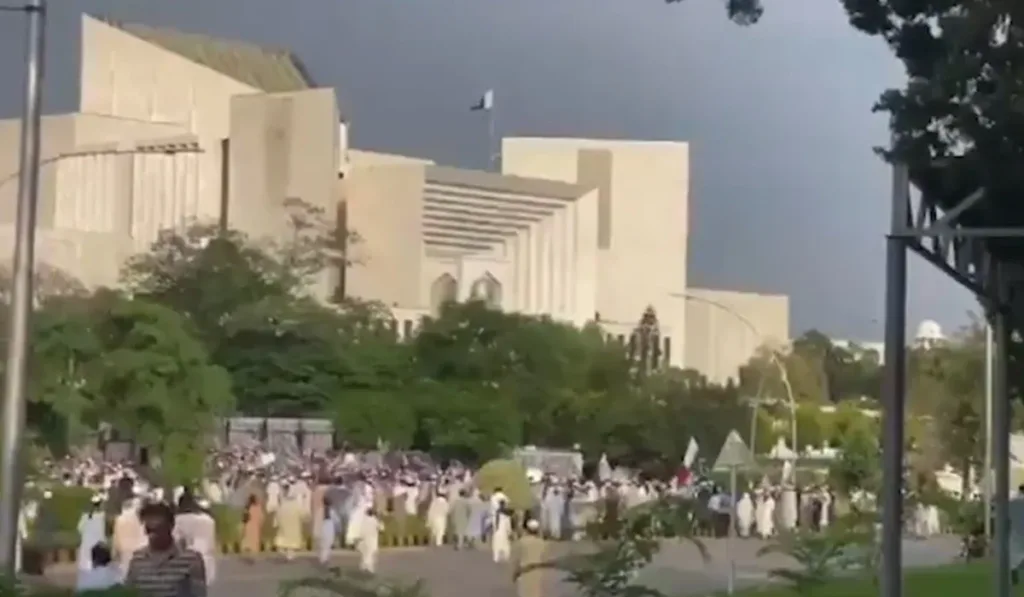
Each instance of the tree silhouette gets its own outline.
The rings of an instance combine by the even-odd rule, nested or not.
[[[660,368],[662,353],[660,346],[661,335],[659,322],[656,312],[652,306],[648,306],[644,311],[630,338],[628,349],[629,360],[633,364],[637,376],[642,377]]]

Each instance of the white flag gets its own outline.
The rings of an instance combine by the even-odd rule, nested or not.
[[[489,88],[471,108],[472,111],[491,111],[494,106],[494,90]]]
[[[686,468],[690,469],[698,454],[699,450],[699,446],[695,439],[691,436],[683,459],[683,463]]]

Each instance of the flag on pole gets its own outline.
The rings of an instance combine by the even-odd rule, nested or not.
[[[471,108],[472,111],[492,111],[494,104],[494,90],[488,89]]]
[[[695,439],[691,436],[683,460],[684,466],[688,469],[692,468],[693,463],[698,455],[699,447]]]

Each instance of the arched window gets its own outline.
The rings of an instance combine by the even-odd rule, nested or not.
[[[456,301],[458,297],[457,292],[457,283],[454,277],[448,274],[443,274],[436,279],[432,284],[430,297],[432,310],[435,315],[440,313],[441,309],[446,303]]]
[[[473,283],[470,290],[470,299],[484,301],[489,307],[496,308],[500,308],[502,299],[502,287],[500,283],[496,278],[489,274],[484,274]]]

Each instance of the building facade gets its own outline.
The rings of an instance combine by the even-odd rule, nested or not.
[[[287,51],[86,16],[82,23],[81,99],[78,113],[45,118],[43,125],[38,258],[48,266],[70,273],[88,287],[117,285],[119,269],[131,255],[147,250],[163,231],[198,221],[218,223],[257,238],[279,239],[292,232],[288,205],[297,199],[338,219],[334,224],[357,233],[361,242],[350,246],[356,264],[325,273],[313,290],[321,298],[343,295],[379,301],[391,308],[402,334],[413,334],[420,320],[450,300],[479,299],[504,310],[548,316],[577,325],[598,322],[612,340],[627,344],[646,310],[657,314],[658,366],[693,366],[717,381],[728,379],[764,338],[788,342],[788,301],[781,297],[726,292],[716,298],[729,303],[736,319],[695,306],[692,296],[712,291],[689,288],[687,277],[689,214],[689,147],[686,143],[509,137],[503,141],[501,174],[450,168],[424,159],[352,149],[333,89],[318,87],[297,58]],[[0,247],[9,254],[12,241],[18,158],[18,120],[0,121]],[[743,319],[756,322],[763,336],[746,334]]]
[[[392,163],[352,164],[342,186],[347,226],[359,233],[361,242],[353,248],[353,259],[359,264],[345,271],[345,290],[348,295],[375,299],[417,315],[436,313],[444,302],[482,299],[496,308],[531,314],[544,314],[582,326],[593,318],[595,307],[596,249],[596,191],[579,185],[539,179],[528,179],[420,163],[396,161]]]

